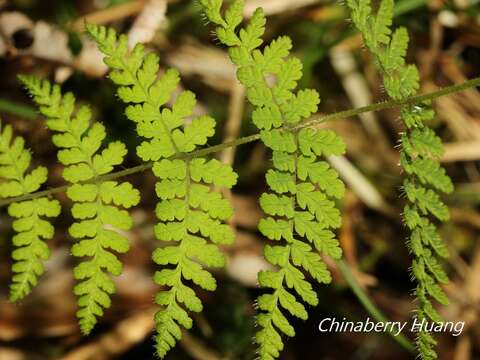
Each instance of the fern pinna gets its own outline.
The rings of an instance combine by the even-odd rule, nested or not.
[[[61,209],[58,201],[43,197],[36,199],[23,201],[10,204],[8,210],[9,215],[15,218],[13,222],[13,230],[18,233],[13,236],[12,242],[16,248],[11,255],[14,260],[12,268],[14,274],[10,288],[10,298],[12,302],[22,299],[30,293],[33,287],[37,285],[39,276],[43,274],[44,270],[43,261],[49,259],[50,252],[46,242],[54,236],[54,227],[44,218],[53,218],[58,216]],[[48,170],[42,166],[37,167],[27,173],[31,163],[31,152],[25,148],[25,140],[21,137],[14,137],[11,125],[6,125],[0,131],[0,191],[0,198],[7,198],[30,194],[38,190],[48,177]]]
[[[430,301],[431,297],[445,306],[449,300],[439,285],[447,283],[448,278],[438,260],[447,257],[448,253],[437,231],[436,227],[429,219],[429,214],[444,222],[449,218],[448,208],[441,200],[436,191],[448,193],[453,191],[452,182],[437,160],[443,152],[441,139],[429,128],[425,126],[424,122],[434,117],[434,111],[428,103],[419,105],[409,105],[402,108],[401,115],[406,131],[401,135],[401,165],[407,175],[403,185],[408,201],[403,214],[405,223],[410,232],[408,245],[413,255],[412,273],[417,282],[415,294],[419,302],[417,317],[420,321],[425,320],[439,322],[443,320]],[[419,88],[419,75],[416,66],[404,63],[409,39],[406,28],[398,28],[392,33],[391,28],[394,4],[392,0],[384,0],[380,3],[377,14],[372,14],[370,0],[347,0],[348,5],[351,9],[353,22],[362,33],[366,46],[374,55],[383,77],[386,92],[393,99],[400,100],[415,94]],[[434,349],[436,342],[429,333],[423,331],[418,334],[417,345],[422,359],[436,359],[437,355]]]
[[[110,296],[115,290],[114,284],[108,273],[118,277],[122,271],[122,265],[116,255],[109,250],[121,253],[127,252],[129,248],[128,240],[118,230],[129,230],[133,222],[127,211],[120,208],[129,208],[139,203],[139,193],[129,182],[101,181],[97,177],[110,173],[116,165],[121,165],[127,152],[125,145],[118,141],[109,143],[107,147],[99,151],[106,136],[105,127],[97,122],[90,124],[91,112],[88,106],[83,105],[75,113],[75,98],[70,92],[62,96],[59,86],[28,76],[19,77],[39,105],[41,113],[47,118],[47,127],[56,133],[52,138],[54,144],[59,148],[58,159],[65,167],[63,174],[64,179],[72,184],[67,191],[67,196],[73,201],[72,214],[76,221],[69,229],[70,236],[81,241],[72,246],[72,254],[77,257],[90,257],[75,267],[74,274],[75,278],[80,281],[75,287],[74,292],[79,297],[78,302],[80,309],[77,313],[81,329],[84,334],[90,333],[97,321],[97,317],[103,316],[103,308],[109,308],[111,303]]]
[[[261,359],[272,359],[278,357],[283,345],[279,331],[292,337],[296,333],[280,308],[301,319],[307,319],[307,312],[303,304],[299,302],[289,289],[293,289],[303,301],[313,306],[318,304],[317,295],[301,270],[307,271],[319,283],[330,283],[331,276],[319,253],[339,259],[342,253],[334,234],[331,230],[340,226],[341,219],[339,210],[335,207],[334,198],[342,198],[344,191],[344,186],[337,173],[324,161],[319,161],[319,157],[344,154],[345,148],[343,141],[331,130],[300,129],[299,122],[317,111],[319,96],[315,90],[310,89],[294,92],[302,73],[302,64],[297,58],[288,57],[292,46],[291,40],[284,36],[273,41],[261,51],[262,39],[265,29],[265,16],[261,8],[257,9],[246,27],[238,29],[243,19],[243,1],[234,1],[222,18],[221,12],[222,0],[200,0],[209,20],[218,25],[216,32],[219,40],[229,47],[230,59],[238,66],[237,77],[246,87],[249,100],[255,108],[252,117],[254,123],[261,131],[261,139],[273,152],[273,168],[266,175],[267,184],[273,192],[262,194],[260,204],[265,213],[271,216],[260,221],[258,230],[269,239],[277,241],[286,240],[286,245],[265,246],[264,254],[267,260],[278,267],[277,271],[263,271],[259,273],[259,285],[273,289],[273,293],[258,297],[258,307],[261,311],[256,320],[261,328],[255,337],[259,347],[258,353]]]
[[[159,181],[156,185],[156,193],[160,200],[156,208],[156,213],[160,223],[155,226],[155,235],[160,240],[169,242],[174,241],[179,245],[156,248],[152,259],[159,265],[171,265],[155,273],[154,281],[158,284],[169,288],[156,294],[156,303],[162,307],[155,316],[157,333],[156,338],[158,356],[164,357],[181,337],[180,325],[188,329],[192,327],[192,320],[184,308],[194,312],[202,311],[202,304],[189,283],[190,281],[206,290],[213,291],[216,287],[216,279],[201,266],[223,267],[225,262],[224,256],[218,249],[218,244],[231,244],[235,237],[229,225],[221,223],[232,215],[233,210],[230,204],[218,191],[212,190],[211,186],[231,188],[236,182],[237,176],[230,167],[214,159],[194,158],[188,154],[204,144],[214,135],[216,122],[210,116],[201,116],[189,121],[196,103],[195,95],[189,91],[183,91],[172,101],[173,92],[179,83],[179,73],[171,69],[158,79],[159,59],[157,55],[145,51],[143,46],[139,44],[130,53],[125,35],[117,36],[113,29],[87,24],[87,29],[105,55],[105,62],[112,70],[110,77],[115,84],[119,85],[118,94],[121,100],[128,104],[126,116],[136,123],[137,134],[146,139],[137,148],[137,154],[143,161],[154,161],[153,172]],[[165,106],[171,100],[171,107]]]

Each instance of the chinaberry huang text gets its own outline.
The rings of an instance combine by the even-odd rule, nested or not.
[[[424,331],[432,333],[446,332],[450,333],[454,336],[458,336],[462,333],[465,323],[460,321],[458,322],[449,321],[443,322],[429,322],[425,319],[420,320],[414,317],[411,322],[390,321],[382,322],[376,322],[368,318],[362,321],[349,321],[345,318],[338,320],[335,318],[326,318],[321,320],[318,327],[319,331],[324,333],[327,332],[389,332],[396,336],[397,336],[404,331],[417,332]]]

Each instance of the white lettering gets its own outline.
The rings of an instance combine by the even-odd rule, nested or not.
[[[367,317],[365,324],[365,326],[364,331],[367,332],[371,332],[373,329],[375,325],[375,323],[371,321],[369,317]]]
[[[391,321],[381,322],[375,322],[368,317],[363,321],[356,321],[358,322],[348,321],[345,317],[340,320],[333,318],[325,318],[320,321],[318,327],[319,331],[323,333],[328,332],[389,332],[394,336],[399,336],[407,326],[408,322]],[[428,322],[425,318],[421,320],[414,316],[410,331],[413,332],[419,332],[423,331],[432,332],[441,332],[450,333],[454,336],[459,336],[462,332],[464,328],[465,322]]]
[[[451,334],[454,336],[459,336],[462,332],[464,328],[465,322],[461,321],[463,322],[457,322],[454,327],[455,333]],[[458,330],[457,328],[458,326]]]
[[[333,320],[330,318],[326,318],[324,319],[320,322],[318,327],[320,332],[327,332],[330,330],[326,329],[324,330],[322,327],[323,323],[326,321]]]
[[[393,323],[396,324],[398,327],[398,332],[394,333],[394,336],[398,336],[403,330],[407,324],[407,322],[402,322],[404,323],[398,322]],[[393,332],[393,329],[392,330]]]
[[[411,331],[413,332],[417,332],[421,331],[423,327],[426,320],[424,318],[420,323],[419,321],[415,316],[414,319],[413,323],[411,327]]]

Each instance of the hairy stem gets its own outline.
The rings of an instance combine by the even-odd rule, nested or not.
[[[434,100],[434,99],[463,91],[473,87],[480,86],[480,76],[460,84],[449,86],[436,91],[399,100],[391,100],[377,103],[359,108],[351,109],[333,113],[327,115],[315,116],[297,125],[294,129],[299,129],[314,126],[324,122],[338,120],[356,116],[363,113],[382,110]],[[252,135],[199,150],[190,153],[172,157],[172,159],[178,158],[182,159],[200,157],[221,151],[227,148],[233,147],[253,142],[260,139],[260,133]],[[11,198],[0,201],[0,207],[3,207],[11,203],[43,197],[66,191],[69,186],[66,185],[46,190]],[[91,179],[83,183],[93,183],[97,181],[104,181],[116,179],[136,173],[145,171],[149,169],[153,166],[152,162]]]

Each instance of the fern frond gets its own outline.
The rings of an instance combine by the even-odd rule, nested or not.
[[[44,197],[37,199],[14,203],[9,206],[8,211],[10,216],[14,217],[13,228],[17,233],[12,240],[16,248],[11,255],[14,260],[12,268],[14,273],[9,295],[10,301],[15,302],[27,296],[38,283],[38,277],[42,275],[44,271],[43,261],[47,260],[51,254],[46,242],[54,236],[54,227],[44,218],[56,218],[60,212],[60,203],[56,200],[51,200]],[[25,140],[21,137],[13,137],[12,127],[8,124],[2,128],[0,122],[0,180],[0,198],[5,198],[25,195],[37,191],[46,180],[48,175],[48,170],[41,165],[28,172],[31,165],[31,155],[29,150],[25,148]]]
[[[184,157],[205,143],[214,135],[216,122],[210,116],[202,116],[186,121],[192,114],[196,102],[195,95],[189,91],[183,91],[173,100],[173,92],[180,81],[178,71],[170,69],[157,80],[159,58],[153,53],[147,54],[142,45],[138,45],[130,52],[127,47],[126,35],[117,36],[113,29],[87,24],[87,30],[105,55],[105,63],[111,68],[110,79],[119,86],[118,95],[123,102],[127,103],[126,116],[136,123],[137,133],[145,139],[137,148],[137,155],[145,161],[154,161],[153,172],[159,181],[156,185],[156,193],[160,200],[156,208],[156,214],[160,222],[155,228],[155,234],[158,240],[178,243],[156,249],[152,259],[163,268],[155,273],[154,282],[169,289],[157,293],[156,303],[162,307],[155,316],[157,333],[156,338],[157,354],[163,358],[181,337],[181,326],[188,329],[192,327],[192,320],[187,311],[201,312],[202,304],[189,282],[209,291],[216,290],[216,280],[204,267],[223,267],[225,262],[224,256],[218,249],[218,244],[229,244],[233,242],[234,236],[229,226],[223,223],[232,215],[233,210],[230,204],[213,186],[231,188],[236,182],[237,176],[230,167],[214,159]],[[184,159],[170,159],[173,155]],[[169,101],[172,105],[167,107]]]
[[[443,154],[442,141],[424,123],[435,116],[430,104],[406,105],[400,113],[406,130],[401,139],[401,165],[407,175],[404,181],[404,189],[409,203],[404,208],[404,221],[410,232],[408,245],[414,257],[412,271],[417,282],[416,295],[419,302],[417,313],[418,320],[429,319],[435,322],[441,321],[441,318],[432,305],[430,297],[442,304],[447,304],[449,300],[439,285],[448,282],[447,276],[440,264],[439,258],[449,256],[434,224],[429,219],[429,214],[442,221],[448,220],[449,215],[447,206],[443,203],[436,191],[447,193],[453,192],[453,183],[439,163],[438,158]],[[391,28],[393,13],[393,0],[382,0],[378,12],[372,15],[370,0],[347,0],[354,22],[363,35],[365,43],[376,59],[382,74],[386,91],[391,98],[399,100],[415,94],[419,88],[419,76],[416,66],[404,63],[409,40],[407,32],[404,28],[397,29],[392,33]],[[434,348],[436,342],[430,334],[423,332],[417,337],[417,345],[421,359],[436,359],[437,355]],[[366,19],[363,15],[367,13],[371,15]]]
[[[89,334],[97,322],[97,318],[103,315],[104,309],[111,306],[110,295],[115,292],[114,284],[108,273],[118,277],[122,271],[122,264],[112,250],[118,253],[126,253],[129,248],[128,240],[120,232],[131,228],[132,220],[127,211],[121,208],[130,208],[139,202],[139,192],[128,183],[120,183],[113,181],[97,181],[92,184],[81,183],[109,173],[114,167],[121,164],[127,152],[125,145],[118,141],[109,143],[101,150],[106,134],[105,128],[101,123],[95,122],[91,124],[91,110],[86,106],[82,106],[75,112],[75,98],[70,92],[63,96],[58,85],[53,86],[47,81],[42,81],[30,76],[21,76],[20,79],[33,96],[35,101],[40,107],[40,111],[47,119],[47,127],[55,133],[52,138],[54,144],[59,148],[58,159],[64,165],[63,178],[72,184],[67,191],[67,196],[73,201],[72,214],[76,221],[69,229],[70,235],[79,241],[72,248],[72,254],[77,257],[89,257],[74,268],[74,276],[79,282],[74,289],[80,309],[77,313],[81,330],[85,334]]]
[[[267,217],[259,222],[259,231],[270,240],[286,240],[282,245],[266,246],[264,252],[265,258],[277,267],[277,271],[262,271],[259,275],[259,285],[271,289],[272,293],[260,296],[257,303],[260,311],[256,321],[261,327],[256,336],[259,357],[266,360],[278,357],[284,345],[280,333],[294,337],[295,331],[286,316],[286,312],[303,320],[309,316],[301,301],[313,306],[317,305],[318,299],[311,283],[306,278],[306,272],[319,283],[330,283],[331,276],[320,254],[324,254],[337,259],[341,257],[341,249],[331,230],[340,226],[340,214],[333,199],[343,197],[344,185],[327,162],[318,160],[324,156],[344,154],[345,144],[333,131],[308,129],[295,130],[294,126],[316,112],[320,100],[317,91],[310,89],[295,91],[297,84],[302,75],[302,63],[297,59],[289,56],[292,45],[291,40],[284,36],[272,41],[262,51],[258,49],[263,42],[262,37],[265,30],[265,17],[262,9],[257,9],[246,26],[239,29],[243,11],[243,1],[234,1],[223,17],[220,11],[222,1],[200,0],[205,12],[211,21],[218,25],[216,33],[221,42],[229,47],[230,58],[238,68],[238,79],[246,86],[248,99],[255,107],[252,116],[253,122],[261,131],[261,139],[272,151],[274,168],[268,171],[266,179],[271,192],[261,195],[260,204]]]

